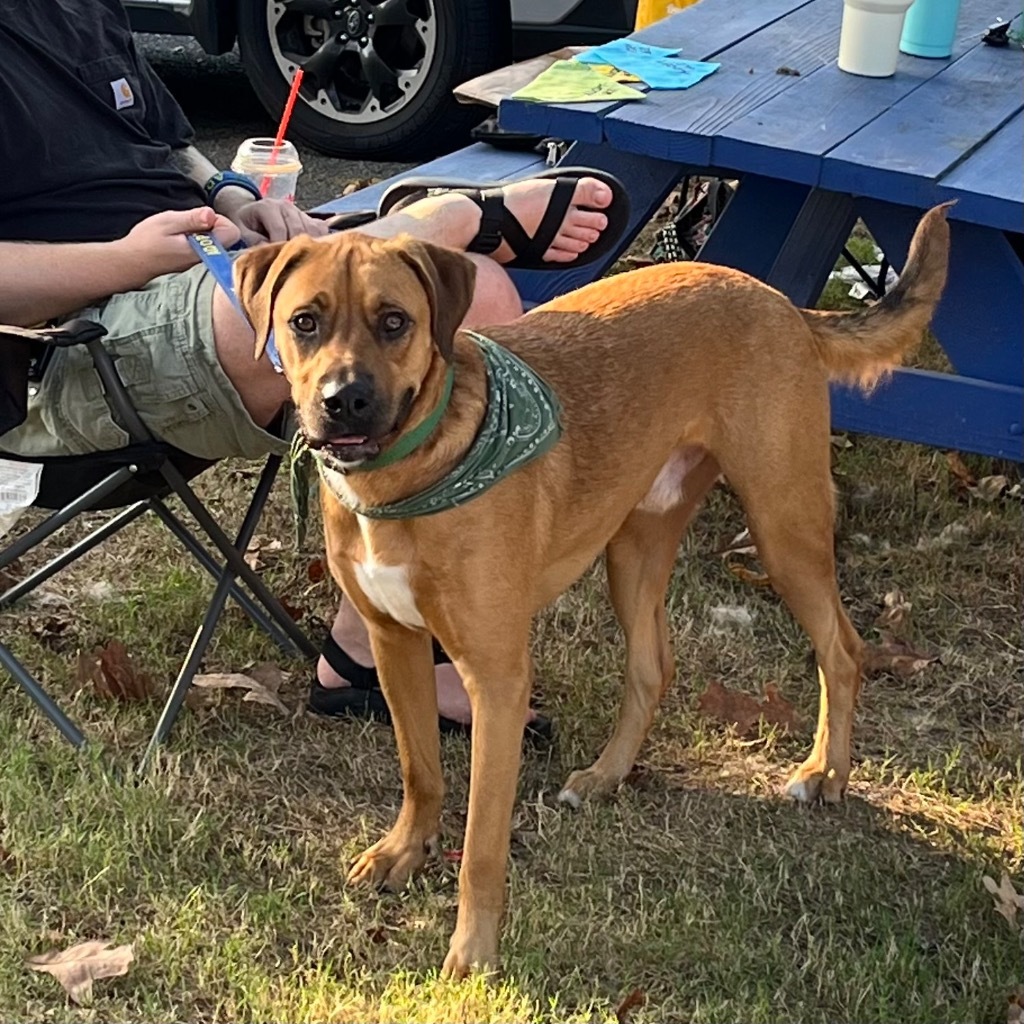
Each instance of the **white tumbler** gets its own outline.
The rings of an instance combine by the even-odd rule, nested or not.
[[[871,77],[888,77],[894,74],[899,54],[899,45],[906,13],[912,0],[844,0],[844,9],[839,46],[838,65],[841,70],[854,74]]]

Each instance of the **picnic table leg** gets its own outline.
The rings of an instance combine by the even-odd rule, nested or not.
[[[813,306],[818,299],[855,222],[853,201],[848,196],[798,184],[748,175],[742,179],[736,194],[729,203],[698,255],[698,259],[740,269],[779,289],[799,306]]]

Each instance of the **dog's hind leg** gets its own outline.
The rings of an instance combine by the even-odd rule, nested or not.
[[[718,465],[708,456],[685,476],[685,489],[676,489],[678,502],[661,511],[646,511],[643,505],[633,511],[607,546],[606,558],[611,602],[626,636],[625,691],[613,735],[592,767],[571,773],[558,799],[577,807],[583,798],[613,791],[631,769],[640,747],[649,730],[661,698],[675,675],[666,619],[665,594],[681,537],[718,475]]]
[[[817,656],[820,691],[819,715],[814,746],[808,758],[790,777],[785,792],[799,801],[838,801],[844,793],[849,779],[852,725],[861,677],[863,643],[850,622],[841,604],[835,570],[832,486],[827,440],[776,447],[759,452],[755,434],[746,434],[742,445],[735,445],[721,461],[724,472],[743,503],[754,540],[772,584],[811,639]],[[827,437],[827,420],[822,432]],[[783,459],[778,452],[789,451]]]

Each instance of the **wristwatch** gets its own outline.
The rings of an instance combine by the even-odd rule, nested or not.
[[[204,189],[208,202],[212,205],[214,198],[224,187],[233,186],[242,188],[256,199],[261,199],[262,195],[258,186],[251,178],[241,173],[230,170],[216,172],[205,184]]]

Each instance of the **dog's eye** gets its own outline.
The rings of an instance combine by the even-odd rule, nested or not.
[[[394,339],[405,331],[409,323],[409,318],[403,313],[399,311],[390,311],[382,315],[380,319],[380,329],[382,334],[389,339]]]
[[[299,313],[291,318],[290,324],[295,331],[301,334],[308,334],[312,333],[316,330],[317,324],[315,317],[309,313]]]

